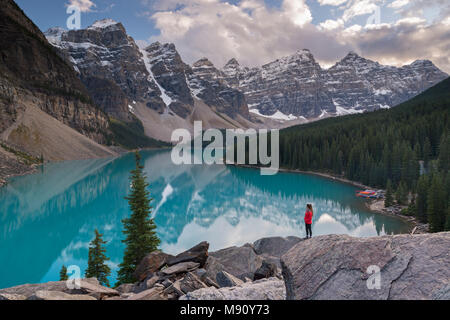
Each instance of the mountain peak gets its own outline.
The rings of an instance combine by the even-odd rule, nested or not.
[[[121,25],[121,23],[116,21],[112,19],[107,18],[109,19],[104,19],[95,21],[92,25],[87,28],[90,29],[106,29],[106,28],[110,29],[111,27],[116,26],[120,27]]]
[[[194,68],[201,67],[214,67],[214,65],[208,58],[204,57],[194,63],[193,66]]]
[[[237,67],[239,66],[239,62],[234,58],[231,58],[225,65],[224,67],[226,68],[227,67]]]

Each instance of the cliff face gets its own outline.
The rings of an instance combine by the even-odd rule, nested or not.
[[[92,104],[89,94],[71,66],[58,56],[55,50],[47,41],[45,37],[12,0],[2,0],[0,8],[0,59],[0,133],[8,128],[19,118],[25,107],[22,102],[29,99],[42,110],[70,127],[100,143],[106,143],[108,131],[108,121],[106,115]]]

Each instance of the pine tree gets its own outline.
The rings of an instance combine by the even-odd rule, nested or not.
[[[404,205],[407,204],[408,191],[405,185],[402,180],[399,185],[395,195],[397,203],[400,205]]]
[[[429,184],[427,175],[422,175],[419,179],[417,185],[416,190],[417,188],[416,205],[416,216],[419,220],[420,222],[425,223],[428,221],[427,210],[427,206],[428,192]]]
[[[102,240],[102,234],[99,233],[97,229],[95,229],[95,238],[91,241],[89,246],[88,267],[85,273],[86,278],[96,277],[101,285],[109,286],[109,282],[108,277],[110,275],[111,271],[108,265],[104,263],[110,259],[106,257],[106,250],[104,246],[107,242]]]
[[[433,232],[439,232],[444,230],[447,215],[445,191],[444,190],[442,180],[439,174],[435,174],[432,179],[431,185],[429,189],[427,202],[427,206],[428,220],[430,224],[430,230]]]
[[[447,214],[445,227],[445,231],[450,231],[450,204],[446,205],[448,206],[447,209]]]
[[[133,274],[136,267],[145,256],[148,253],[156,250],[160,242],[155,230],[156,226],[151,216],[151,208],[150,203],[154,199],[150,198],[150,193],[147,191],[148,183],[146,183],[146,177],[142,170],[143,168],[140,164],[141,155],[137,151],[135,155],[136,161],[136,168],[131,171],[131,192],[127,198],[132,213],[130,217],[122,220],[124,227],[123,233],[127,236],[123,241],[126,245],[123,261],[119,266],[118,277],[118,282],[116,285],[136,282]]]
[[[61,269],[59,274],[60,278],[59,280],[61,281],[65,281],[69,278],[67,273],[67,269],[65,265],[63,265]]]
[[[388,180],[386,189],[385,200],[384,205],[385,203],[385,207],[389,207],[393,205],[394,201],[393,196],[393,191],[392,184],[391,180]]]

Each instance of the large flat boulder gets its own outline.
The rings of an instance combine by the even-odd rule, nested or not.
[[[273,237],[263,238],[258,240],[253,243],[253,247],[255,251],[258,255],[266,255],[280,258],[284,254],[295,245],[304,239],[292,236],[282,238],[284,237]]]
[[[97,300],[96,298],[89,295],[77,294],[69,294],[62,292],[58,291],[38,290],[31,296],[26,300]]]
[[[33,295],[38,291],[42,291],[61,292],[69,294],[84,294],[93,296],[98,299],[102,299],[104,297],[116,296],[119,295],[119,291],[106,287],[102,286],[98,283],[97,279],[92,278],[90,279],[80,279],[79,283],[79,287],[75,287],[68,286],[66,281],[57,281],[38,284],[26,284],[0,290],[0,294],[13,294],[25,296],[27,299]]]
[[[253,247],[249,244],[239,247],[236,246],[209,253],[214,259],[209,267],[210,263],[208,260],[207,272],[210,267],[214,267],[218,272],[222,268],[230,274],[243,280],[247,277],[253,279],[255,271],[262,265],[263,257],[257,255]]]
[[[175,256],[168,259],[166,263],[170,266],[184,262],[192,262],[199,263],[202,268],[205,264],[208,257],[209,242],[203,241],[190,249]]]
[[[285,300],[286,294],[284,282],[276,278],[271,278],[267,279],[263,279],[253,282],[247,282],[235,287],[229,287],[217,289],[212,287],[201,289],[188,293],[180,298],[180,300]]]
[[[161,272],[165,275],[173,275],[181,273],[185,273],[193,270],[199,267],[200,265],[199,263],[193,262],[182,262],[171,266],[161,270]]]
[[[287,293],[287,299],[390,299],[423,299],[440,298],[445,295],[446,289],[450,281],[450,232],[431,234],[386,236],[367,238],[356,238],[345,235],[330,235],[314,237],[308,240],[300,242],[293,247],[281,258]],[[374,273],[379,267],[380,273]],[[376,279],[380,280],[378,287]]]

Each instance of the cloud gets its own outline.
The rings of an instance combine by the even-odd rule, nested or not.
[[[354,17],[372,13],[357,3],[364,3],[368,6],[382,4],[379,0],[347,1],[341,7],[341,16],[334,20],[329,19],[317,25],[312,23],[312,14],[304,0],[284,0],[279,8],[268,8],[263,0],[243,0],[235,4],[216,0],[158,0],[148,15],[160,31],[160,35],[152,37],[146,41],[173,42],[186,62],[191,63],[203,57],[208,57],[217,67],[221,67],[233,56],[242,64],[250,67],[264,64],[284,56],[289,55],[302,48],[308,48],[322,65],[329,66],[353,50],[366,57],[387,64],[403,65],[418,59],[430,59],[446,72],[450,72],[450,61],[447,55],[450,48],[450,31],[446,22],[450,21],[446,18],[434,23],[426,23],[419,11],[414,16],[406,15],[397,21],[367,26],[352,23]],[[410,0],[410,5],[416,6],[423,0]],[[431,0],[439,4],[439,0]]]
[[[82,12],[91,12],[92,10],[92,8],[96,7],[95,3],[93,1],[89,0],[69,0],[69,2],[66,6],[70,6],[74,5],[81,9],[79,10]]]
[[[409,4],[410,0],[395,0],[395,1],[389,4],[388,7],[397,9],[398,8],[402,7],[408,4]]]
[[[338,6],[343,4],[348,1],[346,0],[318,0],[319,4],[322,5]]]
[[[354,1],[349,1],[345,10],[343,14],[342,18],[345,22],[355,17],[374,13],[379,7],[380,2],[381,4],[381,0],[352,0]]]

